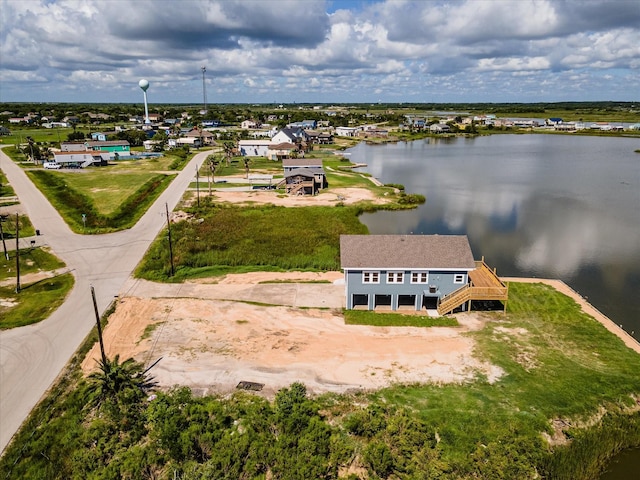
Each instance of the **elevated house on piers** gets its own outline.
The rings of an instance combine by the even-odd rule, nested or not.
[[[341,267],[344,271],[346,304],[346,309],[383,310],[436,310],[439,315],[444,315],[460,310],[470,310],[474,301],[502,301],[505,309],[508,296],[508,288],[483,261],[475,261],[467,237],[458,235],[342,235],[340,239]]]
[[[311,158],[288,158],[282,160],[284,175],[284,179],[278,184],[278,188],[285,187],[286,191],[289,195],[316,195],[322,189],[328,186],[325,173],[321,159]]]

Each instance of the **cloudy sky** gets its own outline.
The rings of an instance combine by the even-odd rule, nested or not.
[[[143,77],[150,82],[149,103],[199,103],[203,101],[201,66],[206,66],[206,94],[208,103],[377,102],[537,102],[596,100],[640,101],[640,2],[636,0],[255,0],[0,0],[0,102],[17,101],[77,102],[140,102],[142,94],[137,85]]]

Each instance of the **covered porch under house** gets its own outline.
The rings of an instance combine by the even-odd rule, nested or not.
[[[508,296],[508,287],[497,275],[495,269],[491,269],[483,260],[475,261],[476,268],[468,273],[468,282],[456,290],[442,297],[438,297],[436,290],[425,290],[422,295],[410,294],[406,295],[398,294],[352,294],[352,309],[359,310],[367,310],[372,309],[379,312],[388,311],[408,312],[425,311],[436,312],[441,316],[450,314],[457,310],[468,311],[473,309],[473,302],[491,302],[501,302],[505,312]]]

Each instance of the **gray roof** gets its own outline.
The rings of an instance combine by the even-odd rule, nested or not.
[[[297,168],[292,170],[285,173],[283,177],[287,178],[299,175],[303,176],[308,178],[313,177],[318,174],[324,174],[324,170],[322,169]]]
[[[382,269],[475,269],[474,258],[466,235],[341,235],[340,240],[341,265],[343,269],[365,268]]]
[[[294,159],[291,158],[287,159],[283,159],[282,162],[283,167],[322,167],[323,164],[321,159],[313,158],[300,158]]]
[[[88,141],[87,143],[91,146],[113,146],[124,145],[128,146],[131,144],[126,140],[109,140],[107,141]]]

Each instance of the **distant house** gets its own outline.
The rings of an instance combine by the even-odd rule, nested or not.
[[[183,135],[187,138],[199,138],[202,145],[210,146],[215,144],[216,135],[206,130],[192,129]]]
[[[105,151],[86,151],[63,151],[54,153],[54,161],[66,168],[84,168],[91,165],[107,165],[109,159],[112,153]]]
[[[565,123],[561,123],[554,125],[554,130],[559,131],[563,131],[568,132],[566,131],[572,132],[577,130],[576,125],[574,122],[569,122]]]
[[[321,159],[290,158],[282,160],[285,180],[284,180],[286,192],[291,195],[315,195],[320,190],[327,187],[326,176]]]
[[[114,140],[110,141],[106,140],[107,141],[96,141],[74,142],[61,142],[61,152],[72,152],[95,151],[101,151],[110,152],[112,159],[115,155],[116,152],[120,156],[126,156],[130,155],[130,145],[128,141],[124,140]]]
[[[87,149],[97,151],[106,151],[112,153],[118,153],[119,156],[126,156],[130,155],[130,143],[126,140],[106,140],[104,141],[93,141],[85,142]]]
[[[241,156],[255,157],[258,156],[268,157],[269,148],[275,144],[270,140],[263,140],[255,139],[253,140],[240,140],[238,143],[238,148]]]
[[[432,133],[440,134],[443,133],[450,133],[451,129],[449,125],[437,123],[435,124],[430,125],[429,130]]]
[[[241,128],[247,130],[252,129],[256,129],[261,128],[261,122],[247,119],[242,122],[241,123]]]
[[[288,143],[283,143],[275,144],[271,143],[268,147],[266,157],[270,159],[275,161],[285,159],[287,159],[293,155],[294,153],[299,151],[298,145],[292,143]]]
[[[87,144],[84,142],[61,142],[60,147],[62,152],[88,151],[87,150]]]
[[[484,263],[475,262],[467,237],[460,235],[341,235],[340,240],[341,267],[344,272],[347,309],[384,310],[436,310],[443,315],[458,308],[467,309],[472,300],[486,299],[507,301],[508,289]]]
[[[322,160],[317,158],[292,158],[288,159],[284,159],[282,162],[284,173],[286,173],[299,168],[307,168],[324,172]]]
[[[95,132],[91,133],[91,139],[95,141],[106,141],[107,139],[107,134],[100,132]]]
[[[187,146],[195,148],[199,148],[203,145],[200,137],[180,137],[178,138],[169,138],[167,144],[171,148],[176,148],[184,146]]]
[[[284,128],[277,132],[272,138],[272,143],[297,143],[306,142],[309,140],[308,136],[305,131],[301,128]]]
[[[362,130],[361,129],[357,127],[344,127],[340,126],[342,127],[336,127],[335,130],[335,134],[338,136],[354,137],[357,136],[358,131]]]
[[[548,118],[545,123],[549,126],[554,126],[563,123],[563,119],[558,117],[551,117],[553,118]]]
[[[318,172],[307,168],[298,168],[286,173],[285,174],[285,186],[287,194],[292,195],[316,195],[322,186],[318,180]]]
[[[328,132],[324,132],[307,130],[306,132],[310,142],[317,144],[333,144],[333,135]]]
[[[0,126],[0,135],[9,135],[11,134],[10,130],[6,127],[2,126]]]

